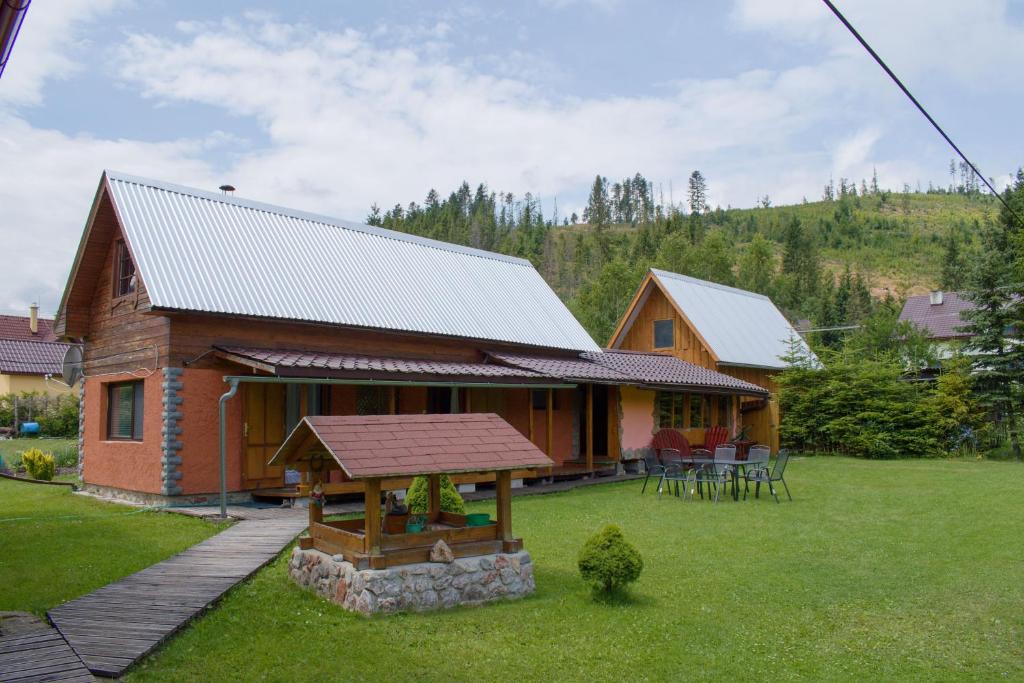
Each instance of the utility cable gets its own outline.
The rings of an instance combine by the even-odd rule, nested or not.
[[[888,75],[959,156],[970,168],[1015,219],[1024,227],[1024,218],[1013,209],[973,163],[966,156],[883,60],[830,0],[822,0],[826,5]]]

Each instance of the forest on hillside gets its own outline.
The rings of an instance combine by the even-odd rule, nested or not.
[[[859,324],[879,305],[894,309],[905,295],[938,286],[948,290],[961,289],[983,225],[991,224],[998,212],[995,200],[981,191],[966,169],[951,163],[949,186],[923,189],[905,185],[898,191],[880,188],[876,177],[858,182],[844,178],[826,183],[818,199],[776,208],[766,195],[754,209],[711,208],[708,204],[708,181],[699,170],[690,174],[685,202],[666,201],[662,191],[640,173],[613,182],[596,175],[583,215],[559,216],[556,204],[547,212],[537,196],[495,192],[482,183],[474,189],[466,182],[445,197],[432,188],[421,205],[415,201],[383,211],[374,205],[367,218],[368,224],[529,259],[600,344],[606,341],[646,270],[652,266],[770,295],[791,319],[820,328]],[[835,343],[836,333],[824,333],[818,343]]]
[[[1024,371],[1024,192],[1024,171],[1020,171],[1000,199],[983,193],[965,165],[950,164],[951,181],[948,187],[894,191],[880,188],[876,179],[825,184],[820,199],[775,208],[767,196],[754,209],[709,208],[706,178],[697,170],[690,175],[685,204],[668,203],[640,173],[613,183],[601,175],[595,178],[583,216],[546,217],[537,198],[492,192],[482,183],[474,192],[466,182],[445,199],[432,189],[423,204],[399,205],[384,213],[374,206],[367,221],[378,226],[529,258],[597,341],[605,344],[648,267],[653,266],[769,295],[788,317],[802,326],[816,358],[794,343],[786,370],[779,375],[782,443],[802,451],[833,452],[876,458],[969,454],[1022,458],[1019,431]],[[962,292],[977,307],[964,322],[973,337],[943,358],[921,331],[897,319],[904,295],[936,287]],[[937,381],[910,381],[930,376]]]

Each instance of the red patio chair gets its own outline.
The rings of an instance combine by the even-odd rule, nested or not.
[[[726,428],[722,426],[716,426],[710,428],[705,431],[704,442],[703,448],[713,453],[718,446],[726,443],[728,439],[728,433]]]
[[[660,452],[662,449],[669,448],[679,451],[680,455],[685,458],[690,454],[690,444],[684,435],[677,430],[669,428],[663,428],[654,434],[651,443],[651,447],[660,460]]]

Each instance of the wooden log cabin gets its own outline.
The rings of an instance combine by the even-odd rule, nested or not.
[[[653,395],[626,391],[637,415],[647,412],[656,416],[657,427],[679,429],[692,442],[702,442],[704,429],[713,425],[727,426],[733,434],[745,429],[747,439],[771,446],[773,452],[779,448],[778,427],[780,418],[775,375],[787,366],[784,359],[793,343],[799,345],[813,359],[813,354],[793,327],[768,297],[755,293],[652,268],[646,275],[608,343],[608,349],[665,353],[698,366],[719,372],[762,388],[766,393],[713,400],[666,391]],[[646,446],[646,425],[641,425],[624,436],[623,449],[628,452]]]
[[[233,499],[248,499],[254,494],[302,494],[288,469],[269,460],[304,415],[495,413],[515,427],[554,462],[550,467],[517,470],[515,479],[612,471],[622,456],[622,432],[631,421],[641,421],[625,392],[653,393],[664,389],[710,396],[765,396],[764,388],[663,354],[602,352],[528,261],[516,258],[152,180],[105,171],[102,175],[54,325],[62,339],[84,341],[80,453],[85,486],[97,494],[152,503],[209,501],[222,489]],[[325,485],[329,493],[360,492],[364,484],[335,475]],[[494,479],[493,473],[463,473],[463,484]]]

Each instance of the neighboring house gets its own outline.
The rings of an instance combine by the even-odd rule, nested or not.
[[[939,358],[948,358],[952,353],[954,347],[970,338],[971,334],[960,329],[967,324],[960,315],[965,311],[974,310],[974,304],[954,292],[933,291],[926,295],[912,296],[907,299],[899,316],[899,320],[911,323],[925,333],[928,339],[934,342]]]
[[[796,343],[817,363],[816,358],[791,324],[766,296],[651,268],[621,319],[608,345],[612,350],[658,351],[763,388],[769,395],[740,397],[707,402],[706,397],[679,396],[667,391],[652,396],[644,392],[625,391],[640,413],[646,406],[648,413],[657,415],[658,426],[680,429],[691,442],[702,442],[704,428],[710,425],[724,425],[735,435],[743,427],[748,428],[748,438],[777,449],[779,416],[775,375],[787,366],[783,359]],[[643,447],[644,430],[638,429],[624,437],[623,449]]]
[[[303,415],[488,412],[502,416],[554,460],[553,470],[518,472],[519,478],[593,472],[614,467],[622,455],[621,434],[652,415],[635,415],[623,392],[669,390],[718,397],[767,396],[759,386],[664,355],[602,352],[528,261],[376,228],[107,171],[103,174],[62,300],[56,326],[58,336],[84,340],[83,478],[93,492],[153,502],[206,499],[219,488],[219,428],[226,437],[227,489],[237,498],[281,491],[287,473],[268,462]],[[388,446],[408,455],[420,448],[413,433],[396,433]],[[327,492],[357,491],[362,485],[335,475]]]
[[[28,317],[20,316],[0,315],[0,395],[14,393],[32,392],[56,396],[74,391],[61,382],[63,358],[70,345],[58,341],[52,330],[53,320],[38,318],[37,306],[32,306]]]

